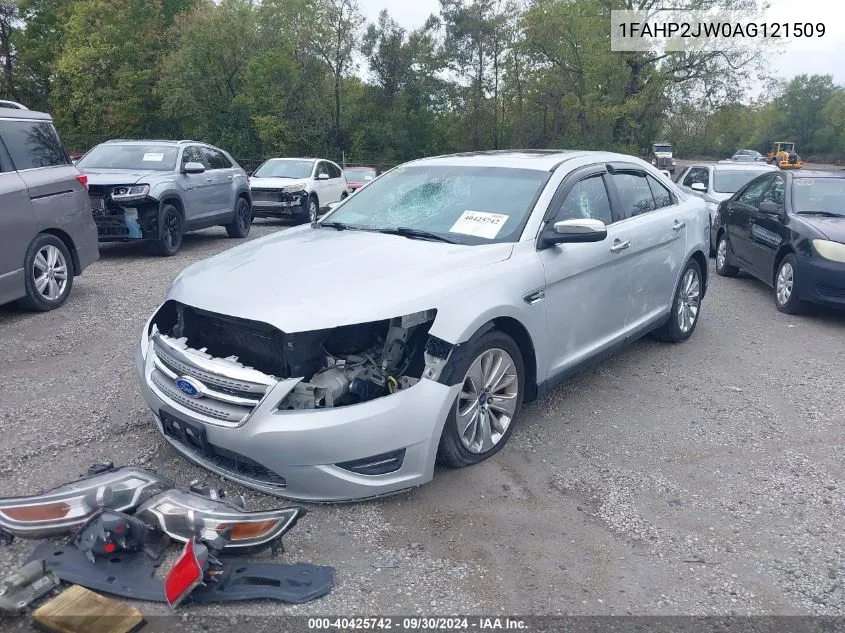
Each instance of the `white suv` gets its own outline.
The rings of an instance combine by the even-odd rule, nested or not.
[[[253,200],[254,217],[298,217],[304,220],[316,221],[320,211],[328,209],[329,204],[345,199],[348,195],[346,178],[339,166],[332,161],[308,158],[273,158],[265,162],[249,176]]]

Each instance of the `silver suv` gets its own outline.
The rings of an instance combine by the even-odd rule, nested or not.
[[[54,309],[62,305],[70,295],[74,277],[99,258],[96,228],[90,212],[85,177],[73,166],[48,114],[17,108],[0,107],[0,304],[20,299],[22,304],[29,309],[44,311]]]
[[[225,227],[230,238],[242,238],[248,236],[252,222],[252,200],[247,175],[231,156],[221,149],[195,141],[129,140],[112,140],[94,147],[77,162],[77,167],[88,176],[92,209],[101,242],[148,240],[159,254],[169,256],[178,252],[185,232],[221,225]]]

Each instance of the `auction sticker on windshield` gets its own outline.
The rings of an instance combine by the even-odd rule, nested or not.
[[[145,153],[143,157],[143,162],[160,162],[164,160],[164,153]]]
[[[508,219],[508,215],[477,211],[466,210],[451,228],[449,232],[492,239],[496,238],[502,227]]]
[[[797,178],[794,180],[794,184],[800,186],[810,186],[814,184],[814,179],[810,178]]]

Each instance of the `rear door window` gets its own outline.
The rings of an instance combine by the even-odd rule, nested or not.
[[[70,165],[71,161],[52,123],[44,121],[27,121],[5,120],[0,122],[0,135],[17,170],[23,170],[46,167]]]
[[[206,164],[213,170],[226,168],[222,155],[215,150],[203,146],[201,149],[206,161]]]
[[[655,207],[655,203],[651,189],[644,173],[640,172],[616,172],[611,177],[617,190],[623,217],[632,217],[653,211]]]

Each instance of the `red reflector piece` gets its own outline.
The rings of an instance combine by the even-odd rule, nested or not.
[[[107,553],[113,553],[116,549],[116,545],[113,543],[106,543],[104,547],[104,551]]]
[[[180,557],[169,571],[165,580],[165,591],[166,599],[171,608],[175,608],[195,588],[202,583],[203,573],[200,563],[197,558],[193,538],[186,543],[186,544]]]
[[[88,179],[87,175],[83,174],[77,174],[76,178],[83,186],[87,191],[88,187]]]

